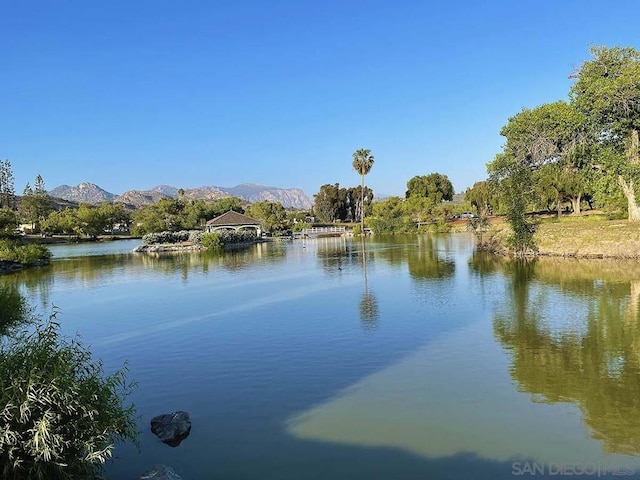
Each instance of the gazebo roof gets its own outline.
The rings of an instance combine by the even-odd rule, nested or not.
[[[229,211],[217,217],[206,222],[206,226],[222,226],[245,225],[260,225],[260,221],[256,219],[242,214],[234,211]]]

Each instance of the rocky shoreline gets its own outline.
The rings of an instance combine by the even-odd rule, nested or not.
[[[172,252],[195,251],[201,251],[206,249],[201,245],[188,243],[190,244],[160,244],[142,245],[138,246],[133,249],[133,253],[151,253]]]
[[[174,244],[152,244],[148,245],[144,244],[136,247],[131,251],[134,253],[159,253],[182,252],[202,251],[207,249],[199,244],[184,242],[186,243]],[[252,245],[265,242],[270,240],[264,239],[255,239],[257,240],[224,244],[222,248],[227,249]]]

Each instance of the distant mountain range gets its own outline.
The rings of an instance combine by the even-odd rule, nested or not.
[[[240,198],[248,202],[268,201],[279,202],[285,207],[304,209],[311,208],[313,202],[299,189],[285,189],[253,184],[243,184],[229,188],[212,186],[184,189],[184,197],[188,199],[211,201],[232,196]],[[131,190],[119,195],[111,193],[92,183],[84,182],[76,186],[61,185],[48,192],[51,196],[75,202],[83,202],[95,204],[103,202],[115,202],[127,204],[135,207],[139,207],[157,202],[160,198],[178,198],[179,188],[167,185],[160,185],[148,190]]]

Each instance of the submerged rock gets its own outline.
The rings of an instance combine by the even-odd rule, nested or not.
[[[152,469],[146,472],[141,476],[140,476],[138,480],[183,480],[172,468],[164,465],[157,465]]]
[[[190,433],[191,425],[189,414],[184,411],[178,411],[168,414],[162,414],[151,419],[151,430],[162,442],[174,447],[178,446]]]

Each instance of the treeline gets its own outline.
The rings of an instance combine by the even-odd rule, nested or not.
[[[541,209],[555,210],[559,215],[564,207],[577,214],[585,206],[612,212],[623,212],[631,222],[640,221],[640,209],[635,187],[640,179],[639,131],[640,127],[640,54],[635,48],[608,47],[591,48],[592,59],[584,62],[572,76],[574,80],[567,99],[541,105],[532,109],[526,108],[509,119],[500,132],[507,139],[503,149],[487,167],[489,178],[484,182],[480,182],[467,192],[467,197],[482,211],[504,211],[513,231],[511,242],[514,252],[522,254],[535,249],[532,238],[536,228],[527,213]]]
[[[33,215],[40,214],[42,207],[49,204],[41,175],[36,176],[35,189],[29,187],[28,196],[23,196],[23,200],[19,205],[14,186],[14,179],[11,164],[8,160],[1,160],[0,165],[0,273],[13,270],[17,263],[21,266],[40,265],[48,263],[51,257],[50,251],[42,245],[26,244],[19,240],[16,229],[20,220],[20,211],[27,217],[33,219]]]
[[[224,198],[208,203],[202,200],[189,200],[182,198],[164,198],[153,204],[134,210],[123,204],[104,202],[99,205],[81,203],[77,206],[59,207],[55,199],[48,195],[42,175],[36,175],[33,188],[29,183],[25,186],[22,196],[16,196],[11,163],[4,159],[0,164],[0,237],[17,237],[20,224],[31,233],[67,235],[92,238],[111,233],[129,233],[140,236],[150,233],[166,231],[176,232],[183,230],[202,229],[207,221],[231,210],[248,215],[261,221],[263,230],[277,235],[290,232],[293,226],[307,216],[308,212],[289,212],[278,202],[265,201],[248,204],[239,198],[235,197]]]
[[[368,225],[377,233],[411,233],[429,231],[444,231],[448,230],[447,220],[455,215],[463,212],[469,206],[450,203],[453,199],[454,191],[453,185],[447,176],[439,173],[433,173],[428,175],[415,176],[408,181],[405,197],[389,197],[383,201],[374,203],[372,215],[368,220]]]
[[[455,215],[469,210],[471,206],[467,203],[455,204],[451,203],[454,193],[454,188],[447,176],[439,173],[433,173],[428,175],[413,176],[407,183],[407,189],[404,197],[391,197],[375,202],[373,191],[368,187],[364,188],[364,206],[366,218],[366,225],[376,233],[413,233],[430,230],[444,231],[448,229],[446,221]],[[313,215],[319,222],[354,222],[360,218],[362,203],[361,186],[348,188],[340,187],[338,183],[323,185],[314,197]]]
[[[166,231],[174,232],[184,230],[203,229],[207,221],[229,211],[235,211],[259,220],[264,231],[276,235],[290,233],[293,223],[293,219],[305,215],[287,211],[279,202],[264,201],[247,204],[237,197],[230,197],[207,203],[201,200],[163,199],[136,212],[133,218],[134,225],[131,232],[137,235]]]
[[[243,201],[236,197],[229,197],[208,203],[202,200],[192,200],[164,198],[155,203],[133,211],[118,203],[113,204],[105,202],[98,206],[80,204],[77,209],[69,208],[51,213],[40,225],[40,231],[46,234],[63,234],[92,237],[94,238],[105,233],[128,232],[136,236],[166,231],[173,232],[185,230],[203,229],[207,221],[231,210],[248,215],[261,221],[262,227],[265,231],[275,234],[285,233],[291,229],[292,219],[280,203],[266,201],[245,205]]]

